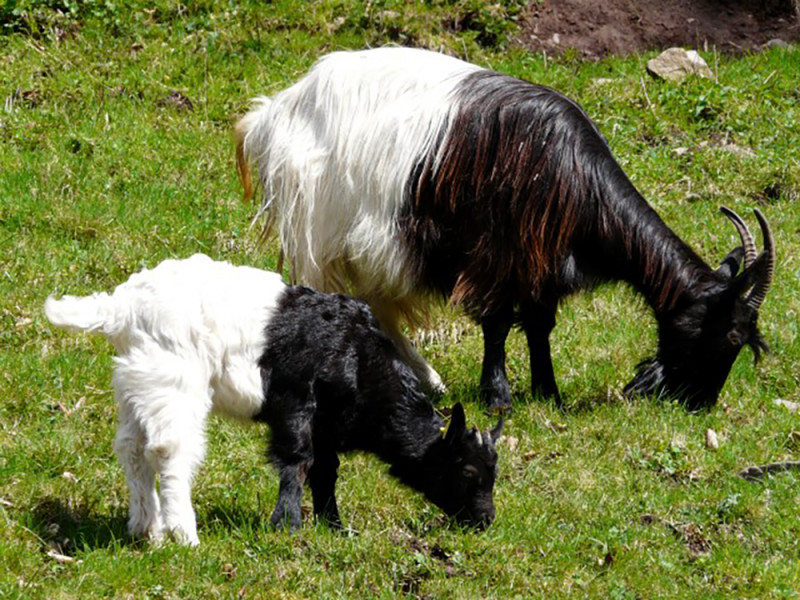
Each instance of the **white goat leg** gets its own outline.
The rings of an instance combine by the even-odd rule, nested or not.
[[[147,459],[155,468],[160,477],[160,491],[161,513],[166,533],[179,543],[193,546],[199,544],[195,514],[191,500],[191,485],[194,474],[201,463],[205,452],[204,426],[211,399],[203,398],[201,394],[181,393],[172,390],[169,402],[164,404],[158,419],[159,423],[158,431],[148,435],[148,443],[145,450]],[[186,405],[193,406],[193,411],[185,411]]]
[[[114,448],[120,462],[124,469],[130,496],[128,530],[133,537],[144,538],[153,542],[159,542],[163,537],[163,526],[161,515],[160,503],[155,485],[155,472],[152,466],[145,458],[145,433],[135,421],[129,410],[125,410],[121,405],[118,428]]]
[[[403,359],[415,373],[426,392],[436,394],[445,394],[447,390],[439,374],[416,350],[411,342],[403,333],[400,326],[400,318],[396,311],[392,309],[390,305],[374,300],[370,302],[374,315],[378,320],[383,331],[394,343]]]

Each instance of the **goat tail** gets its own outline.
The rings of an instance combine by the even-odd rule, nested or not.
[[[248,139],[252,133],[257,136],[263,135],[262,128],[262,119],[270,114],[270,106],[273,102],[271,98],[265,97],[259,97],[254,100],[255,106],[237,122],[234,128],[234,134],[236,142],[236,163],[238,175],[243,189],[243,200],[247,202],[253,199],[255,192],[251,171],[251,153],[252,143],[248,143]]]
[[[248,132],[247,123],[247,118],[245,117],[238,122],[235,127],[234,132],[236,140],[236,165],[239,179],[243,189],[243,201],[246,202],[250,201],[254,195],[251,172],[248,156],[245,146],[245,140]]]
[[[45,315],[52,324],[63,329],[74,331],[83,331],[100,333],[108,337],[112,336],[124,329],[127,323],[126,313],[112,295],[102,292],[83,297],[75,296],[64,296],[60,299],[56,299],[52,296],[48,297],[44,306]]]

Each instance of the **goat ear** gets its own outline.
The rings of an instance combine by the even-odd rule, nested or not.
[[[744,254],[744,250],[742,246],[738,246],[731,251],[720,264],[716,272],[727,279],[731,279],[738,273]]]
[[[753,264],[744,270],[730,282],[729,291],[737,296],[745,296],[750,289],[761,279],[764,277],[764,273],[767,267],[767,257],[763,252]]]
[[[466,430],[466,419],[463,407],[460,402],[453,405],[450,425],[445,436],[445,441],[451,443],[463,436]]]
[[[489,432],[492,443],[496,443],[502,433],[504,425],[504,420],[502,416],[501,416],[498,421],[494,428]]]

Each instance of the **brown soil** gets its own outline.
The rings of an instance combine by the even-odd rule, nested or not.
[[[800,42],[800,0],[545,0],[541,3],[534,0],[523,24],[520,42],[534,51],[561,52],[571,48],[590,58],[598,58],[608,54],[622,55],[645,50],[659,50],[674,46],[699,49],[710,49],[714,47],[723,52],[733,52],[757,49],[772,40]]]

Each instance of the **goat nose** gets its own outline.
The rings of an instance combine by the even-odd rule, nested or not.
[[[495,511],[493,507],[491,507],[484,512],[481,518],[478,519],[476,523],[476,528],[480,531],[485,529],[494,521],[495,515]]]

